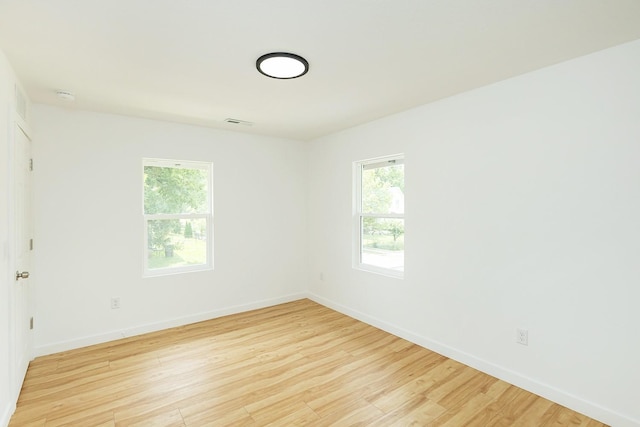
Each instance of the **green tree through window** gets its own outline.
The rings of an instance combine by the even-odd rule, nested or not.
[[[370,160],[356,163],[357,178],[356,183],[358,187],[356,193],[358,197],[357,203],[358,211],[355,219],[358,232],[357,252],[358,267],[369,270],[383,272],[394,275],[401,276],[404,269],[404,164],[402,156],[394,156],[386,158]]]
[[[147,252],[146,263],[146,271],[171,268],[189,269],[189,266],[210,264],[210,243],[207,238],[211,220],[211,202],[210,198],[211,178],[211,164],[199,162],[188,162],[145,159],[144,168],[144,208]]]

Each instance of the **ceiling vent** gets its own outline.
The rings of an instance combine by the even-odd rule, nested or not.
[[[254,123],[247,121],[231,118],[226,118],[224,121],[224,122],[236,125],[250,126],[254,125],[252,124]]]

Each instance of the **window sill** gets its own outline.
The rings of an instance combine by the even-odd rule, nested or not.
[[[353,267],[354,269],[366,272],[385,276],[402,280],[404,279],[404,271],[395,270],[384,268],[374,266],[366,264],[359,264]]]
[[[187,273],[209,271],[213,271],[213,267],[210,265],[199,265],[197,266],[186,267],[178,268],[167,268],[161,269],[147,270],[143,272],[143,278],[149,278],[166,276],[173,275],[183,274]]]

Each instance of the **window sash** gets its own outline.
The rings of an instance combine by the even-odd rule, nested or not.
[[[213,267],[213,236],[212,219],[211,215],[207,215],[189,216],[188,218],[184,216],[175,215],[170,218],[152,218],[150,214],[149,216],[145,216],[144,223],[144,245],[143,249],[144,269],[144,277],[164,276],[165,275],[198,271],[211,270]],[[206,232],[204,241],[206,249],[205,259],[204,263],[191,264],[179,266],[171,266],[156,268],[150,268],[149,263],[150,250],[149,243],[149,222],[157,220],[166,220],[169,219],[204,219],[206,223]]]
[[[385,167],[396,166],[404,164],[404,158],[390,158],[382,161],[378,160],[373,160],[369,162],[361,162],[362,170],[368,170]]]
[[[209,213],[191,213],[187,214],[144,214],[144,218],[147,220],[153,220],[174,219],[201,219],[210,217],[212,215]]]
[[[404,214],[388,213],[360,213],[358,214],[362,217],[383,218],[395,218],[404,219],[405,215]]]
[[[143,177],[145,167],[171,168],[176,169],[193,169],[205,171],[207,175],[206,204],[204,209],[194,213],[197,214],[207,214],[211,215],[213,210],[213,164],[208,162],[173,160],[150,158],[143,158]],[[176,214],[148,214],[145,209],[144,180],[143,183],[143,188],[142,207],[143,215],[178,215]],[[186,212],[178,213],[179,214],[186,215],[191,213]]]

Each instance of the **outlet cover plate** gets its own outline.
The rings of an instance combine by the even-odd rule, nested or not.
[[[528,346],[528,330],[518,328],[516,331],[516,342],[519,344],[523,345]]]

